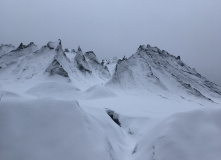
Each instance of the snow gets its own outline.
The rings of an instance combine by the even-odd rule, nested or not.
[[[218,160],[220,157],[221,141],[220,137],[221,129],[220,121],[221,109],[213,109],[211,110],[197,110],[189,112],[179,113],[169,117],[164,121],[155,127],[138,141],[137,146],[137,152],[133,155],[137,158],[134,159],[144,159],[144,157],[151,159],[157,159],[168,160],[166,159],[194,160],[198,159],[205,160],[211,159]]]
[[[55,160],[66,159],[66,160],[73,159],[86,159],[84,160],[96,159],[100,160],[107,159],[111,160],[109,148],[112,142],[108,141],[109,137],[105,135],[104,128],[111,127],[112,130],[109,129],[109,135],[114,134],[118,135],[119,134],[116,128],[111,123],[106,120],[104,124],[100,124],[82,110],[79,106],[76,101],[60,101],[53,99],[40,99],[36,100],[21,101],[7,102],[1,102],[0,123],[1,131],[0,129],[1,141],[0,145],[1,149],[0,159],[21,159],[25,160],[32,159],[51,159]],[[108,115],[103,119],[108,118]]]
[[[16,50],[13,50],[10,52],[1,56],[0,60],[0,64],[3,63],[9,63],[15,60],[20,57],[27,55],[36,51],[37,51],[38,47],[33,43],[28,44],[30,45],[25,46],[21,44],[22,45],[22,49],[21,50],[19,46]]]
[[[6,54],[10,52],[16,48],[12,45],[8,44],[1,44],[0,47],[0,57],[1,57]]]
[[[98,85],[94,86],[86,90],[84,93],[85,98],[92,99],[104,98],[115,97],[116,95],[115,93],[108,88],[102,85]]]
[[[197,160],[220,160],[221,140],[220,136],[221,130],[221,107],[220,86],[208,81],[193,69],[189,67],[178,58],[171,55],[165,51],[161,51],[157,47],[145,46],[140,46],[137,52],[128,59],[124,58],[120,60],[116,58],[100,63],[94,53],[90,52],[83,53],[80,46],[77,52],[63,52],[61,40],[47,44],[39,49],[35,50],[35,45],[30,43],[29,47],[22,45],[19,50],[10,52],[0,59],[0,159],[26,160],[35,159],[60,160],[78,159],[87,160],[169,160]],[[46,70],[56,70],[57,66],[67,73],[68,77],[56,71],[52,72]],[[60,65],[52,65],[55,59]],[[19,55],[6,56],[12,53]]]
[[[75,98],[79,93],[81,91],[77,88],[76,87],[61,83],[53,82],[43,82],[45,83],[40,83],[32,87],[26,91],[26,93],[37,97],[49,97],[53,98],[62,99],[66,98],[67,100],[68,96],[71,99]]]

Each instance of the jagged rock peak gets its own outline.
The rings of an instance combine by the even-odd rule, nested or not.
[[[60,63],[57,59],[58,58],[54,58],[54,59],[50,65],[49,64],[48,68],[46,68],[45,72],[47,72],[51,75],[55,75],[55,74],[65,77],[69,77],[68,74]]]
[[[148,43],[145,47],[145,45],[140,45],[137,51],[148,51],[157,52],[161,54],[163,51],[162,51],[157,47],[151,47]]]
[[[92,60],[94,60],[98,61],[96,56],[93,51],[89,51],[85,53],[84,56],[89,59]]]
[[[80,47],[80,44],[78,47],[78,51],[82,51]]]
[[[126,56],[124,56],[122,60],[127,60]]]
[[[61,41],[59,38],[57,41],[53,42],[49,42],[47,43],[47,47],[51,49],[61,49],[62,47]]]
[[[118,64],[122,62],[122,61],[126,61],[127,59],[125,55],[122,59],[118,59],[116,64]]]
[[[70,52],[68,48],[66,48],[65,47],[64,52]]]
[[[34,44],[34,42],[30,42],[25,48],[32,46],[38,46]]]
[[[27,48],[31,46],[35,46],[38,47],[32,42],[31,41],[28,45],[24,45],[22,42],[17,48],[16,51],[19,50],[21,50]]]
[[[24,46],[22,42],[17,48],[16,50],[20,50],[25,48],[25,44]]]
[[[158,56],[163,57],[170,57],[174,59],[182,66],[186,65],[181,61],[181,57],[179,56],[176,57],[176,56],[170,54],[166,51],[165,50],[161,50],[157,47],[152,47],[148,44],[149,45],[144,46],[146,45],[140,45],[139,48],[138,48],[136,53],[139,54],[142,52],[144,52],[150,55]]]

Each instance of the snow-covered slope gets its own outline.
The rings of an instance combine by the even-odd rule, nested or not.
[[[106,67],[95,63],[90,59],[87,60],[79,47],[78,51],[75,53],[69,53],[66,55],[62,48],[61,40],[54,42],[50,42],[46,45],[37,50],[37,49],[33,42],[26,46],[21,44],[18,48],[5,55],[0,58],[0,78],[2,82],[8,84],[10,80],[11,83],[24,81],[32,83],[53,79],[53,77],[60,76],[59,79],[63,79],[67,81],[71,82],[72,85],[81,89],[85,89],[99,83],[103,83],[110,78],[109,72]],[[69,55],[72,54],[73,56]]]
[[[0,46],[0,141],[0,159],[15,160],[45,159],[50,160],[62,159],[66,160],[73,159],[89,160],[93,159],[102,160],[191,160],[219,160],[221,156],[221,143],[220,139],[221,127],[221,87],[209,81],[184,63],[181,59],[155,47],[148,46],[140,46],[135,54],[128,58],[119,59],[115,58],[108,60],[99,61],[95,54],[91,51],[84,53],[80,47],[76,50],[63,50],[61,40],[49,42],[39,50],[33,42],[26,46],[22,44],[16,49],[11,45]]]
[[[221,88],[215,84],[209,81],[194,70],[180,60],[180,56],[176,57],[163,50],[162,51],[156,47],[146,46],[143,45],[138,48],[137,52],[127,59],[125,57],[121,60],[118,61],[113,75],[107,85],[114,86],[118,88],[127,89],[131,89],[136,88],[148,90],[152,92],[163,92],[165,91],[174,93],[184,97],[185,94],[183,92],[205,99],[210,100],[214,98],[221,97]]]
[[[8,53],[1,56],[0,60],[0,64],[3,63],[7,64],[9,63],[13,63],[13,61],[17,60],[19,58],[27,55],[34,52],[38,49],[36,45],[32,42],[31,43],[27,45],[23,45],[22,43],[19,45],[17,49],[13,50]]]
[[[102,60],[102,65],[103,63],[106,67],[107,66],[108,69],[111,75],[113,75],[113,74],[115,70],[116,65],[119,59],[116,57],[114,57],[108,60]]]
[[[208,160],[212,159],[217,160],[220,158],[221,140],[220,136],[221,128],[221,124],[219,123],[221,120],[221,110],[220,109],[216,110],[197,110],[184,113],[180,113],[172,115],[149,131],[139,140],[134,149],[133,153],[133,157],[140,160],[151,159],[169,160],[168,159],[174,160],[178,159],[181,160],[194,160],[198,159],[203,160]]]
[[[0,57],[1,57],[6,54],[15,49],[15,47],[13,45],[9,44],[1,44],[0,47]]]

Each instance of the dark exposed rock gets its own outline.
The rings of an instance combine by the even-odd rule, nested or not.
[[[119,120],[119,113],[118,115],[115,111],[108,109],[106,111],[107,113],[116,124],[121,127],[121,124]]]
[[[65,47],[64,52],[68,52],[70,51],[66,48]]]
[[[23,43],[21,43],[16,50],[20,50],[25,48],[27,46],[23,45]]]
[[[78,47],[78,51],[82,51],[79,45]]]
[[[132,152],[132,154],[135,154],[137,151],[138,146],[136,144]]]
[[[63,66],[59,63],[57,59],[54,59],[47,69],[44,71],[47,72],[51,75],[52,75],[56,74],[64,77],[68,77],[68,73],[64,70]]]
[[[75,58],[75,62],[76,60],[77,67],[81,72],[86,73],[87,72],[88,73],[92,73],[92,72],[89,67],[88,63],[85,58],[85,56],[81,53],[77,52]]]

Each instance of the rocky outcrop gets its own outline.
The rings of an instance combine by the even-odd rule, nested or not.
[[[45,71],[49,73],[51,75],[55,75],[56,74],[64,77],[68,77],[68,73],[65,71],[63,67],[57,59],[55,58]]]
[[[96,56],[93,51],[88,51],[90,52],[86,52],[84,55],[86,58],[90,68],[91,68],[92,72],[96,73],[97,74],[102,78],[106,79],[110,78],[110,74],[108,68],[99,62]]]

